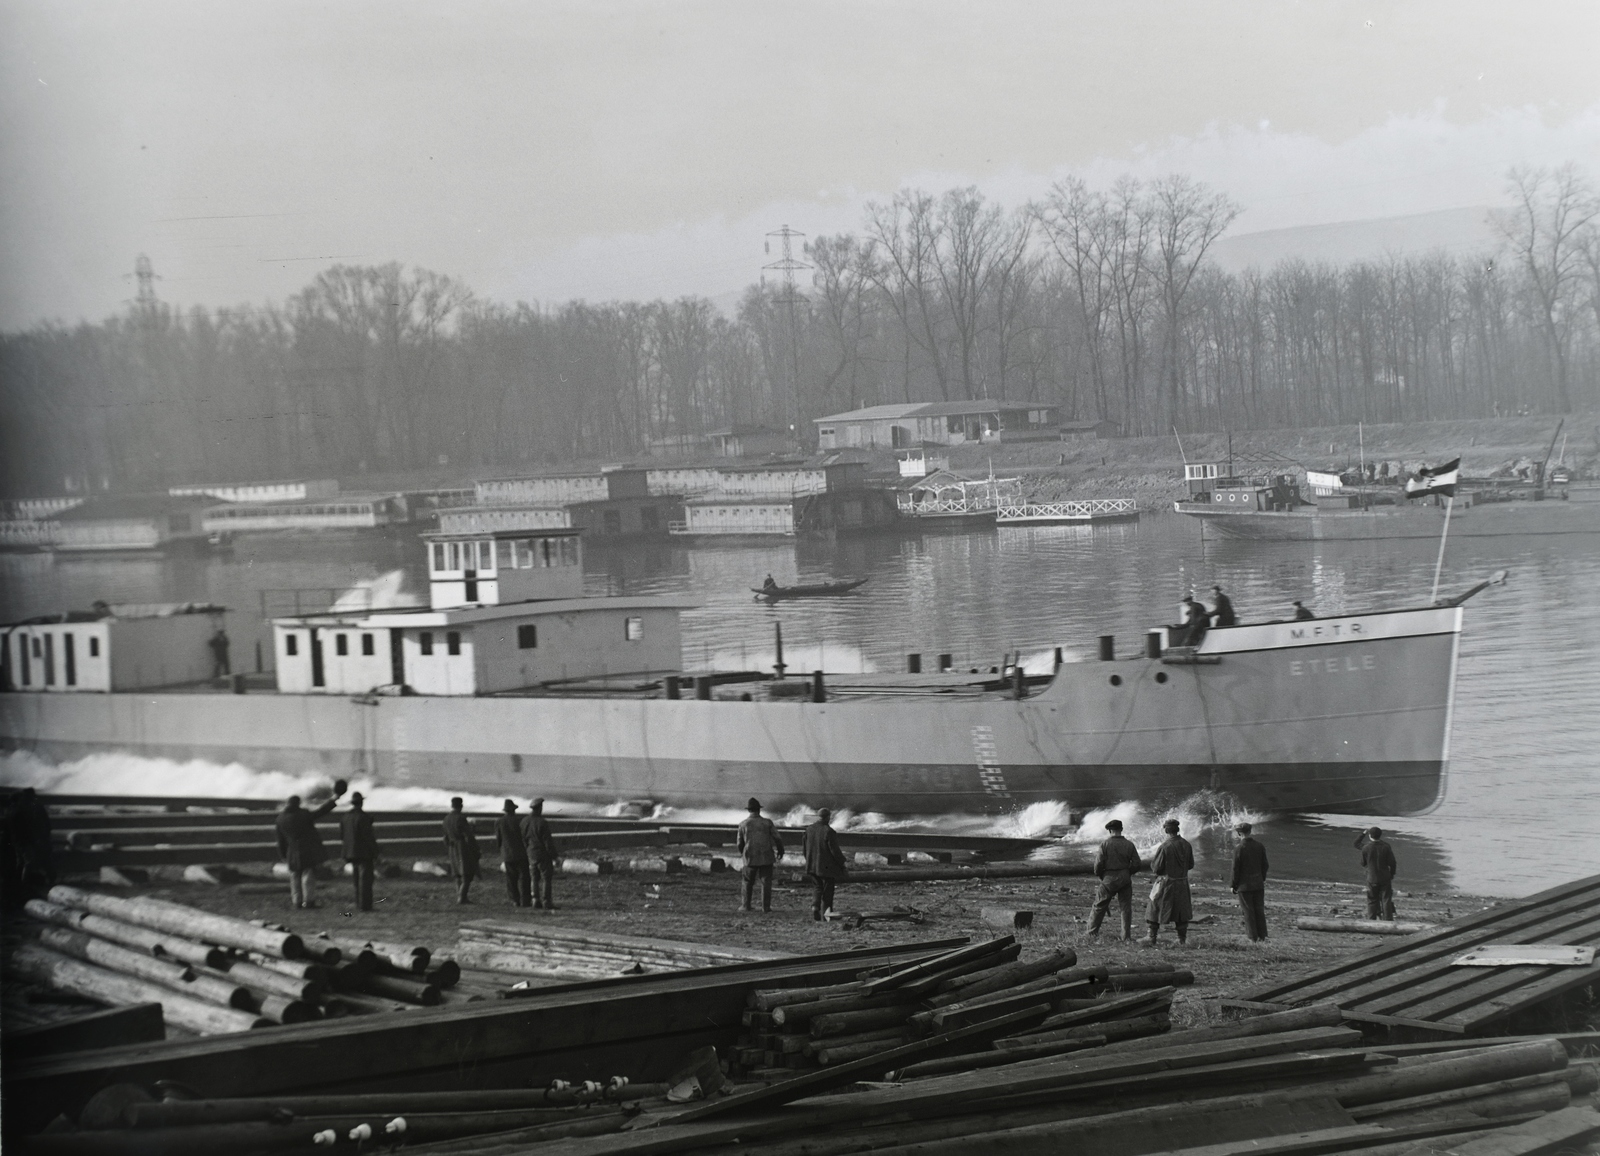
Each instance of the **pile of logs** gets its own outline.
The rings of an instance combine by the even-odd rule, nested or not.
[[[477,969],[539,975],[597,978],[622,974],[650,973],[785,958],[782,952],[627,935],[497,919],[481,919],[460,925],[455,957],[464,966]]]
[[[953,951],[912,967],[880,974],[865,971],[855,981],[825,988],[757,990],[751,994],[743,1022],[747,1030],[732,1056],[732,1071],[772,1077],[780,1070],[827,1067],[891,1051],[910,1043],[1008,1015],[1007,1030],[970,1038],[960,1057],[934,1059],[903,1071],[905,1077],[1055,1055],[1166,1032],[1174,988],[1194,982],[1191,973],[1163,963],[1133,966],[1081,966],[1072,949],[1059,949],[1035,961],[1019,962],[1020,944],[1008,936]]]
[[[304,938],[280,927],[264,926],[157,899],[116,897],[58,885],[43,899],[30,900],[24,909],[39,925],[32,940],[18,947],[11,957],[12,973],[26,981],[109,1006],[160,1003],[165,1024],[199,1036],[333,1017],[479,1000],[487,993],[460,989],[461,969],[454,960],[434,960],[427,948],[377,943],[324,935]]]

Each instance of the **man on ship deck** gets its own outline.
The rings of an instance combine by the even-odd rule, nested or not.
[[[1123,823],[1113,818],[1104,826],[1110,836],[1100,844],[1094,866],[1094,873],[1100,881],[1098,886],[1088,935],[1096,938],[1112,901],[1120,907],[1124,942],[1132,940],[1132,876],[1145,868],[1134,844],[1122,836]]]
[[[1214,607],[1210,615],[1210,626],[1215,627],[1231,627],[1237,625],[1237,618],[1231,601],[1218,585],[1213,585],[1212,590],[1214,597]]]
[[[1147,915],[1149,934],[1147,942],[1151,947],[1156,944],[1160,926],[1167,921],[1175,925],[1178,942],[1185,945],[1188,925],[1193,919],[1192,897],[1188,877],[1195,865],[1192,845],[1179,834],[1180,826],[1178,819],[1170,818],[1164,823],[1165,839],[1151,860],[1150,869],[1156,878],[1152,887]]]
[[[751,911],[757,880],[761,885],[763,913],[770,913],[774,864],[784,855],[784,847],[773,823],[761,815],[761,804],[753,797],[747,801],[748,816],[739,824],[737,832],[737,846],[743,856],[741,879],[741,911]]]
[[[1367,909],[1367,919],[1374,920],[1395,921],[1395,909],[1392,882],[1397,872],[1397,861],[1391,846],[1384,838],[1381,828],[1374,826],[1359,834],[1354,844],[1361,854],[1361,860],[1365,873]]]

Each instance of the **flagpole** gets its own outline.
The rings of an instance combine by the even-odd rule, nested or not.
[[[1441,576],[1442,567],[1451,515],[1453,508],[1453,493],[1447,497],[1446,516],[1443,527],[1430,600],[1436,603]]]

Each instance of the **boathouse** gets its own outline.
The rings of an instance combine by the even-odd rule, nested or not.
[[[0,627],[4,648],[0,652],[0,685],[10,690],[52,693],[125,692],[196,683],[210,679],[214,669],[210,639],[224,624],[225,607],[205,603],[97,605],[95,611],[62,613],[52,621],[36,621]]]
[[[202,523],[203,510],[214,502],[211,498],[177,497],[162,494],[118,496],[100,495],[51,516],[48,546],[63,552],[111,552],[159,550],[178,543],[203,541],[207,535]]]
[[[1060,437],[1059,407],[1034,402],[972,401],[880,405],[815,419],[819,447],[824,450],[850,447],[899,449],[925,444],[948,445],[998,443],[1007,441],[1052,440]]]
[[[796,531],[793,500],[785,497],[768,499],[728,499],[692,500],[684,504],[684,519],[669,526],[670,534],[684,536],[793,536]]]
[[[560,506],[471,506],[440,511],[438,515],[439,531],[446,534],[480,534],[504,531],[560,529],[572,528],[572,519],[567,509]]]
[[[336,479],[295,479],[290,480],[232,483],[199,484],[170,487],[168,494],[177,497],[209,497],[228,502],[296,503],[330,499],[339,493],[339,485]]]
[[[723,457],[743,457],[790,453],[796,449],[793,436],[789,431],[761,425],[736,425],[711,431],[705,437],[713,453]]]
[[[283,502],[260,500],[211,507],[204,512],[202,526],[208,534],[232,534],[256,532],[344,530],[373,529],[409,520],[403,498],[397,494],[358,494],[350,493],[324,500]]]

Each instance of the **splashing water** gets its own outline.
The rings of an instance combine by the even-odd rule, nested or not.
[[[339,595],[330,608],[334,612],[401,608],[422,606],[422,600],[414,594],[406,591],[407,575],[403,569],[394,569],[373,578],[359,581]]]
[[[1078,828],[1062,841],[1068,844],[1097,844],[1106,837],[1105,824],[1115,818],[1123,823],[1123,835],[1135,844],[1143,854],[1152,853],[1165,836],[1163,825],[1168,818],[1177,818],[1184,836],[1191,838],[1208,831],[1227,832],[1240,822],[1265,823],[1271,815],[1248,810],[1233,796],[1225,792],[1202,790],[1187,797],[1175,806],[1162,808],[1134,802],[1125,802],[1087,812]]]

